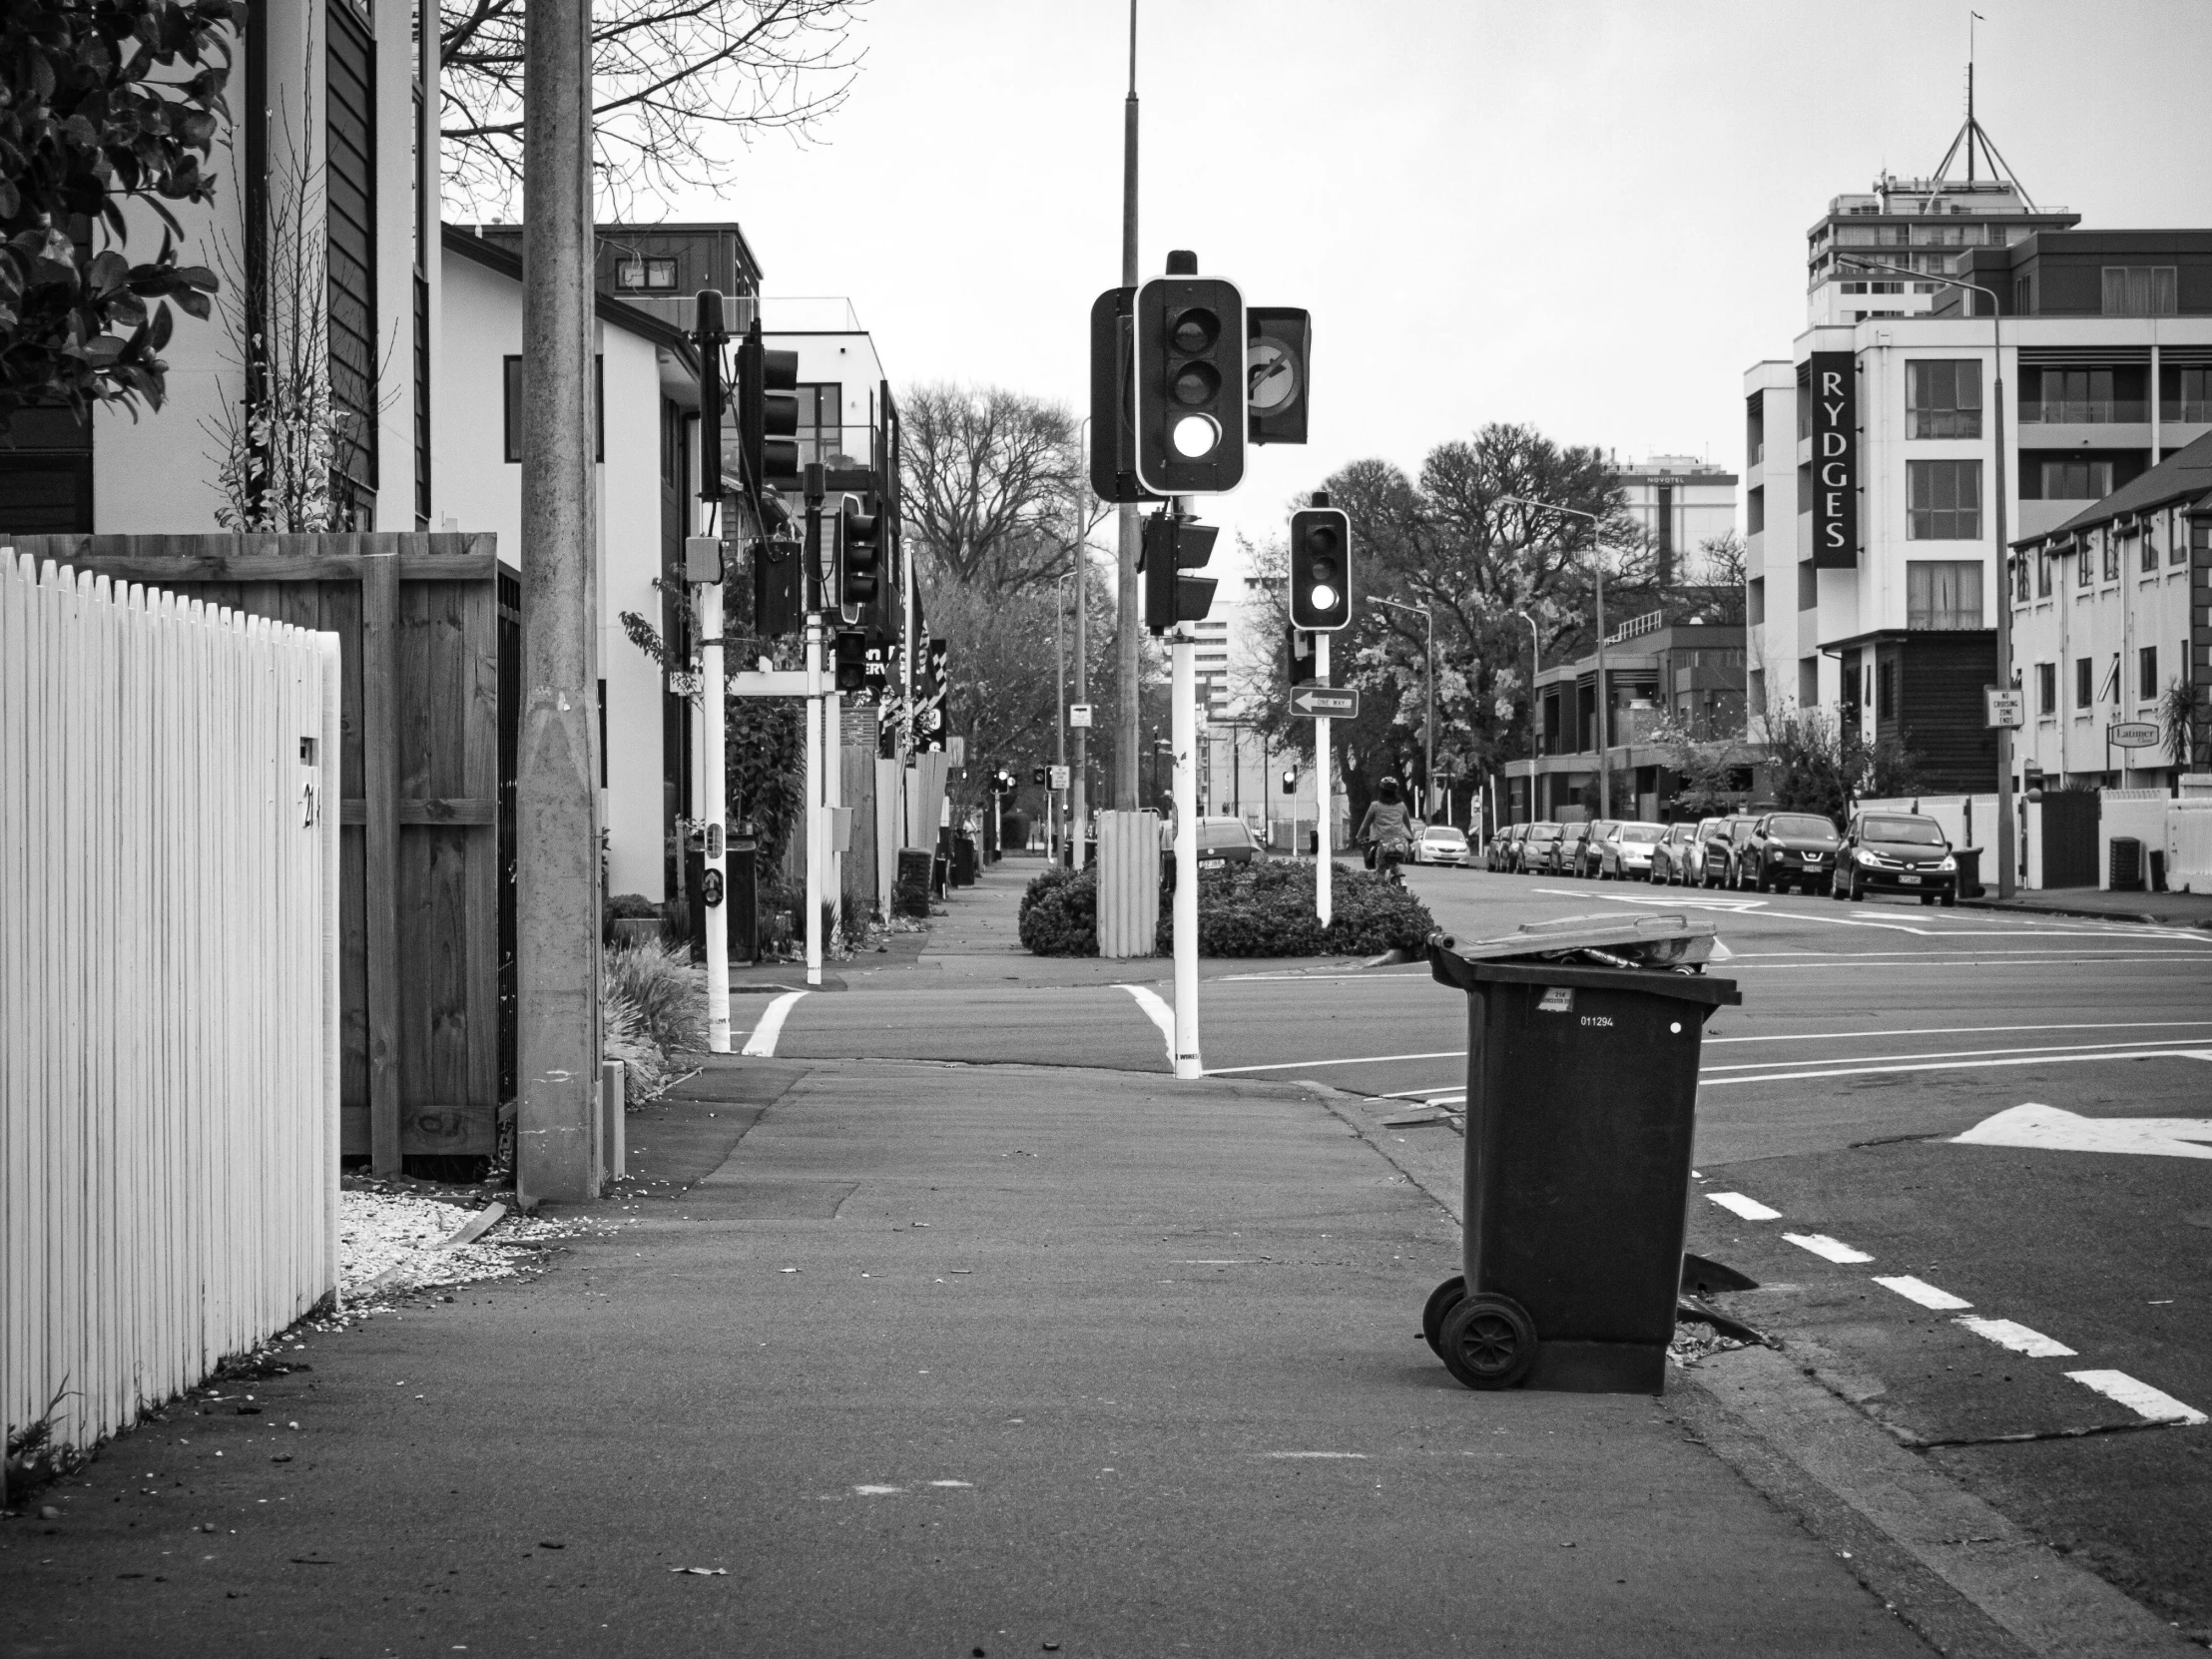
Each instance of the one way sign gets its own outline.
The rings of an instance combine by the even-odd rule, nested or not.
[[[1357,689],[1328,687],[1308,684],[1293,687],[1290,700],[1293,713],[1299,716],[1337,718],[1357,718],[1360,710],[1360,697]]]

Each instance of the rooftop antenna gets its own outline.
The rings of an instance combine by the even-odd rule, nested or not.
[[[1965,120],[1935,172],[1932,182],[1939,186],[1948,180],[1949,170],[1963,149],[1966,168],[1966,182],[1970,187],[1978,181],[1978,163],[1986,161],[1992,183],[2009,184],[2031,212],[2039,212],[2033,200],[1978,123],[1974,105],[1974,23],[1987,20],[1981,14],[1969,10],[1969,56],[1966,71]]]

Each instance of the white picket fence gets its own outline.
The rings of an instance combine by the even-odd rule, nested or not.
[[[0,1411],[11,1434],[50,1414],[56,1443],[87,1446],[308,1311],[337,1285],[339,642],[328,636],[30,561],[0,547]]]

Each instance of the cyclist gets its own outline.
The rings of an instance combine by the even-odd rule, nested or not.
[[[1368,847],[1369,867],[1382,869],[1392,881],[1401,881],[1397,867],[1410,853],[1409,814],[1401,799],[1401,789],[1396,779],[1386,777],[1379,783],[1376,796],[1364,817],[1355,839]]]

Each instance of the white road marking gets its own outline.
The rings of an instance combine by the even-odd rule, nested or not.
[[[773,1057],[783,1027],[794,1005],[809,992],[802,990],[783,993],[774,998],[764,1010],[760,1019],[740,1052],[744,1056]]]
[[[2087,1370],[2067,1373],[2068,1378],[2129,1407],[2147,1420],[2197,1426],[2208,1421],[2207,1414],[2121,1372],[2113,1370]]]
[[[1432,1059],[1465,1057],[1466,1050],[1457,1050],[1274,1063],[1208,1069],[1204,1075],[1212,1076],[1267,1071]]]
[[[2012,1321],[1965,1316],[1953,1322],[1996,1345],[2032,1358],[2077,1357],[2075,1351],[2029,1328]]]
[[[1143,985],[1124,984],[1119,987],[1129,993],[1162,1034],[1168,1063],[1172,1067],[1175,1062],[1174,1012],[1158,994]]]
[[[2053,1031],[2083,1029],[2105,1030],[2114,1029],[2199,1027],[2212,1026],[2212,1020],[2051,1023],[1969,1027],[1892,1028],[1878,1031],[1813,1033],[1703,1038],[1704,1046],[1791,1041],[1828,1040],[1849,1040],[1946,1034],[1992,1034],[2019,1031]]]
[[[1853,1264],[1873,1261],[1874,1257],[1827,1236],[1815,1234],[1784,1234],[1786,1240],[1830,1261],[1843,1264]]]
[[[2083,1042],[2005,1047],[1955,1051],[1931,1051],[1885,1055],[1843,1057],[1859,1062],[1984,1058],[1988,1056],[2055,1053],[2093,1050],[2104,1052],[2161,1048],[2203,1043],[2204,1038],[2142,1039],[2124,1042],[2091,1043]],[[1701,1074],[1766,1069],[1783,1062],[1741,1062],[1701,1068]]]
[[[2091,1118],[2046,1105],[2029,1102],[1993,1115],[1953,1139],[1952,1143],[2120,1154],[2155,1155],[2212,1160],[2212,1119],[2154,1118],[2114,1119]],[[2201,1057],[2212,1058],[2212,1050]]]
[[[886,1495],[902,1493],[903,1488],[895,1485],[883,1484],[859,1484],[850,1488],[858,1495]]]
[[[1875,1276],[1874,1282],[1926,1308],[1938,1311],[1955,1311],[1970,1308],[1973,1304],[1910,1276]]]
[[[1782,971],[1812,967],[1827,971],[1848,967],[1869,967],[1889,969],[1935,963],[1952,967],[2020,967],[2153,964],[2202,959],[2198,954],[2175,949],[2152,954],[2118,955],[2095,950],[2061,954],[1993,951],[1969,953],[1927,951],[1910,953],[1866,952],[1839,953],[1818,961],[1767,962],[1758,964],[1759,971]]]
[[[1666,908],[1689,908],[1744,913],[1765,909],[1766,901],[1760,898],[1688,897],[1647,897],[1622,894],[1606,893],[1596,897],[1596,902],[1612,902]],[[1587,893],[1569,889],[1539,887],[1530,890],[1539,893],[1571,897],[1593,897]]]
[[[1779,1219],[1782,1213],[1738,1192],[1706,1193],[1708,1200],[1746,1220],[1761,1221]]]
[[[938,1479],[927,1482],[930,1487],[972,1489],[973,1483],[962,1480],[950,1479]]]
[[[2212,1049],[2131,1049],[2037,1055],[2009,1058],[1972,1060],[1950,1060],[1912,1064],[1870,1065],[1711,1078],[1700,1083],[1703,1087],[1717,1087],[1746,1083],[1764,1083],[1881,1073],[1897,1073],[1944,1069],[1976,1069],[2091,1061],[2111,1061],[2171,1057],[2212,1060]]]
[[[1344,1459],[1365,1460],[1368,1454],[1342,1451],[1273,1451],[1264,1454],[1272,1458],[1283,1459]]]

